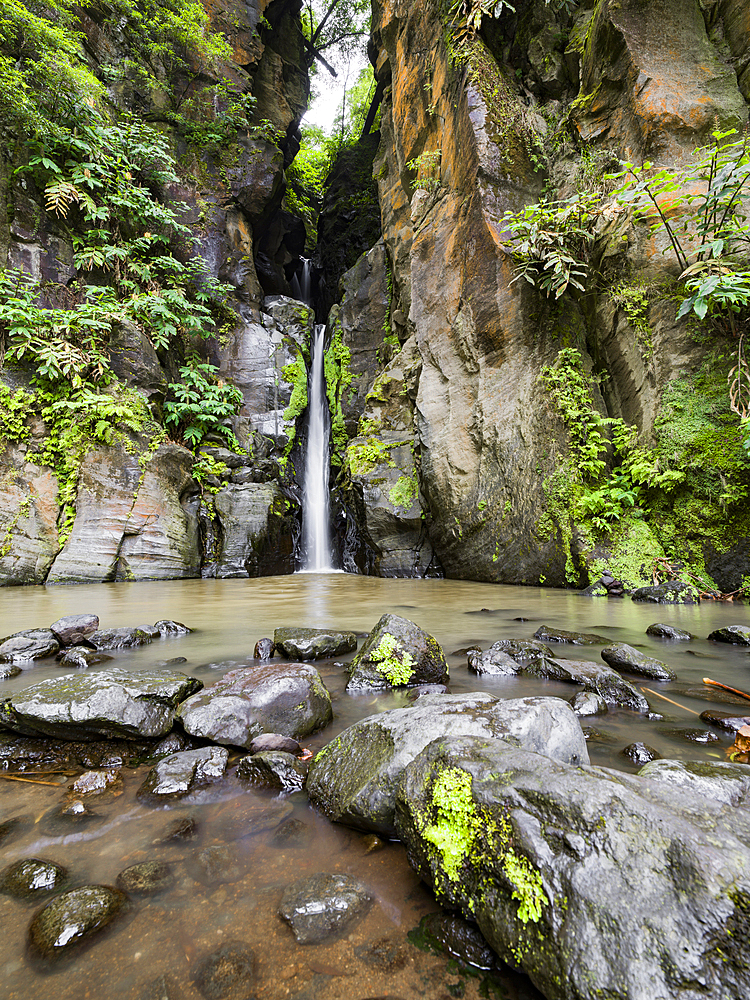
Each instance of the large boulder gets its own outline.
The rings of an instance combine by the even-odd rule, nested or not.
[[[249,748],[254,738],[265,731],[299,739],[328,724],[332,717],[330,695],[316,670],[305,664],[280,665],[263,664],[228,671],[221,680],[183,703],[177,713],[187,733],[223,744]]]
[[[584,736],[576,716],[564,701],[553,698],[531,698],[503,701],[483,692],[465,695],[425,694],[412,706],[371,716],[348,728],[318,753],[310,767],[307,788],[310,799],[329,819],[363,830],[370,830],[389,836],[395,836],[394,812],[396,788],[406,766],[433,740],[442,735],[455,734],[507,739],[510,745],[519,745],[568,763],[588,763],[588,755]]]
[[[507,741],[449,736],[432,742],[406,769],[397,797],[396,825],[413,867],[434,888],[439,901],[473,919],[502,960],[525,971],[549,1000],[655,1000],[735,1000],[750,991],[750,975],[745,944],[750,896],[750,820],[744,810],[729,810],[723,804],[687,789],[602,768],[574,767],[508,745]]]
[[[201,681],[174,671],[131,671],[120,668],[92,673],[67,674],[40,682],[12,695],[0,704],[0,724],[16,732],[32,736],[48,736],[71,740],[91,741],[101,736],[134,739],[159,737],[167,734],[172,727],[178,704],[203,686]]]
[[[518,672],[532,676],[580,685],[585,689],[595,692],[610,706],[624,708],[647,714],[649,710],[648,702],[642,694],[616,671],[608,666],[584,660],[571,660],[556,658],[541,657],[523,666]]]
[[[601,650],[601,656],[609,666],[646,678],[662,681],[676,680],[676,673],[663,662],[647,655],[626,643],[614,643]]]
[[[363,644],[359,652],[350,665],[347,691],[367,690],[432,683],[445,683],[448,679],[448,669],[442,649],[434,638],[409,620],[390,614],[384,614]]]
[[[88,637],[99,629],[99,616],[90,613],[86,614],[70,615],[59,619],[50,626],[51,629],[61,646],[68,647],[77,645],[85,641]]]

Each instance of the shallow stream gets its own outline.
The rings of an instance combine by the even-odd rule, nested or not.
[[[134,796],[148,768],[123,769],[124,791],[119,797],[92,801],[93,820],[72,830],[55,827],[47,814],[61,805],[69,778],[46,777],[50,785],[0,779],[0,823],[18,816],[23,821],[0,849],[0,868],[22,857],[40,857],[69,867],[73,884],[112,883],[123,868],[147,859],[173,862],[177,884],[159,896],[134,901],[127,915],[67,964],[48,969],[29,960],[26,950],[27,927],[37,906],[0,895],[0,991],[5,1000],[139,998],[145,986],[164,974],[168,980],[148,996],[201,1000],[192,977],[200,961],[227,941],[243,941],[257,956],[257,981],[239,1000],[335,1000],[403,1000],[487,995],[488,983],[460,974],[446,958],[419,950],[406,938],[424,914],[438,909],[431,893],[411,871],[399,843],[374,846],[365,835],[329,824],[310,808],[303,793],[283,799],[241,788],[233,777],[168,810],[140,805]],[[408,617],[437,638],[448,656],[452,692],[485,690],[504,699],[540,693],[570,699],[576,687],[528,678],[479,678],[467,670],[465,654],[453,652],[478,643],[484,648],[500,638],[529,638],[541,624],[601,634],[634,645],[674,667],[678,681],[638,683],[661,720],[618,710],[582,723],[598,730],[588,744],[592,763],[635,771],[620,751],[629,743],[643,740],[663,756],[686,760],[724,760],[733,738],[716,730],[720,743],[696,744],[674,730],[709,729],[697,716],[707,708],[733,711],[732,698],[702,685],[703,676],[750,690],[749,651],[705,640],[709,632],[725,624],[749,624],[748,607],[710,603],[682,607],[636,604],[629,600],[587,599],[572,592],[436,580],[389,580],[340,574],[300,574],[275,578],[6,589],[0,593],[0,635],[46,626],[67,613],[98,613],[102,629],[172,618],[193,627],[194,634],[115,654],[115,664],[140,670],[182,655],[188,662],[177,667],[208,684],[252,655],[255,641],[281,626],[333,626],[366,634],[385,611]],[[299,945],[276,913],[282,892],[292,880],[321,871],[354,873],[368,885],[377,900],[366,918],[343,938],[317,945]],[[304,742],[314,751],[359,718],[408,703],[409,693],[351,697],[344,692],[346,672],[329,661],[316,664],[333,698],[334,724]],[[513,1000],[540,1000],[528,979],[508,973],[489,992]],[[0,684],[6,694],[61,671],[47,660]],[[665,642],[644,635],[652,622],[670,623],[697,635],[693,642]],[[194,840],[157,843],[176,817],[193,817],[198,831]],[[559,656],[599,661],[599,647],[558,646]],[[221,848],[207,873],[204,853],[208,848]],[[734,701],[739,716],[749,705]]]

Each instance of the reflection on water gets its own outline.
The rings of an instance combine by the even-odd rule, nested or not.
[[[24,942],[35,905],[0,896],[2,992],[9,999],[138,997],[144,985],[165,974],[167,996],[196,1000],[201,997],[192,979],[199,962],[226,941],[241,941],[257,953],[257,980],[247,996],[319,1000],[460,996],[459,978],[444,958],[417,951],[405,937],[424,913],[436,909],[433,897],[412,872],[398,843],[373,851],[365,835],[326,823],[310,809],[303,793],[284,800],[238,788],[231,772],[222,785],[168,810],[139,805],[134,795],[147,770],[124,769],[124,794],[92,805],[95,817],[83,827],[51,827],[47,813],[60,805],[69,776],[56,786],[0,780],[0,823],[17,816],[23,820],[2,846],[2,867],[20,857],[40,857],[68,866],[74,884],[113,884],[119,871],[140,861],[159,860],[173,864],[177,883],[161,895],[135,900],[126,916],[73,962],[50,972],[29,962]],[[679,679],[672,683],[638,682],[679,704],[646,695],[662,721],[617,711],[591,721],[600,735],[589,744],[592,762],[631,770],[620,750],[639,739],[668,757],[723,760],[730,737],[722,735],[720,744],[696,745],[673,733],[681,728],[706,729],[697,714],[709,707],[733,710],[720,693],[702,686],[703,675],[750,690],[750,657],[744,649],[709,643],[704,637],[717,626],[748,621],[747,607],[706,604],[696,607],[667,607],[582,598],[574,593],[446,581],[383,580],[339,574],[300,575],[252,580],[167,582],[56,588],[19,588],[0,592],[0,635],[47,625],[66,613],[95,612],[104,627],[144,624],[171,617],[197,629],[195,634],[116,654],[116,664],[139,669],[183,655],[188,661],[179,668],[211,684],[232,662],[245,662],[258,639],[285,625],[335,626],[367,633],[385,611],[409,617],[438,638],[449,657],[452,692],[484,689],[502,698],[541,693],[570,698],[575,688],[526,678],[479,679],[467,670],[465,655],[454,652],[476,643],[484,647],[502,637],[529,638],[540,624],[598,633],[633,644],[673,666]],[[320,871],[356,873],[378,900],[364,921],[339,940],[313,946],[299,946],[276,914],[283,889],[293,879]],[[327,661],[318,666],[334,700],[333,726],[306,742],[318,748],[359,717],[406,704],[408,693],[349,696],[344,692],[345,670]],[[659,641],[644,634],[655,620],[679,626],[701,637],[688,644]],[[61,671],[56,665],[42,664],[1,685],[6,694]],[[180,816],[196,821],[195,839],[163,841],[167,827]],[[507,996],[528,999],[539,996],[523,977],[508,977],[503,985]],[[560,647],[561,656],[599,660],[596,647]],[[465,997],[479,997],[480,980],[464,979]]]

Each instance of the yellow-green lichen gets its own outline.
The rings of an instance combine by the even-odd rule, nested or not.
[[[370,659],[378,672],[393,686],[403,686],[409,683],[414,674],[412,667],[416,666],[416,662],[410,653],[402,648],[395,636],[389,633],[385,633],[376,649],[369,654]]]

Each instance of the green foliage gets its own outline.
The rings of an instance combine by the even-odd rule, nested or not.
[[[317,224],[323,201],[324,186],[331,165],[332,141],[326,138],[321,129],[307,126],[302,128],[302,137],[299,151],[285,173],[287,184],[284,199],[284,208],[303,219],[306,231],[306,249],[311,253],[317,245]]]
[[[403,686],[409,683],[414,673],[413,668],[417,663],[409,652],[402,648],[395,636],[389,633],[385,633],[377,648],[369,653],[369,657],[375,666],[376,670],[393,686]]]
[[[388,495],[389,499],[394,506],[399,507],[405,512],[411,508],[418,495],[418,486],[416,470],[412,476],[401,475],[394,486],[390,489]]]
[[[331,340],[324,357],[324,371],[328,404],[331,420],[332,464],[336,466],[341,465],[348,440],[341,403],[345,393],[356,377],[350,370],[351,353],[348,347],[343,343],[341,325],[336,323]]]
[[[653,345],[652,330],[648,320],[649,300],[649,289],[640,285],[631,285],[624,281],[612,289],[611,296],[616,305],[623,310],[631,327],[635,331],[644,362],[649,362],[653,354]]]
[[[358,48],[369,35],[371,14],[370,0],[304,0],[301,14],[303,35],[307,52],[307,64],[312,67],[314,60],[330,50],[337,56],[347,58]]]
[[[481,827],[481,821],[472,797],[471,776],[458,768],[450,767],[440,771],[433,784],[432,795],[435,815],[434,822],[422,829],[422,836],[436,848],[441,857],[442,868],[450,882],[458,881],[462,865],[474,849]]]
[[[46,0],[44,4],[24,3],[19,0],[3,0],[0,4],[0,134],[6,147],[34,135],[58,135],[67,130],[62,123],[74,110],[99,104],[104,92],[103,86],[91,72],[82,57],[80,26],[76,15],[77,5],[73,0]]]
[[[589,252],[594,239],[594,225],[601,194],[581,192],[563,201],[545,201],[527,206],[519,213],[505,212],[504,225],[514,240],[509,248],[517,264],[516,274],[511,283],[523,279],[558,300],[570,287],[581,292],[587,291],[584,284],[589,277]]]
[[[235,450],[241,450],[233,431],[224,422],[239,411],[244,400],[239,389],[217,378],[217,368],[213,365],[195,360],[180,368],[181,383],[169,383],[168,396],[164,404],[165,425],[175,428],[176,436],[195,450],[208,435],[223,438],[227,445]]]
[[[415,158],[407,162],[407,168],[417,174],[411,185],[414,190],[420,189],[435,192],[441,187],[441,161],[442,153],[441,149],[432,150],[425,151]]]
[[[220,62],[231,58],[231,48],[223,35],[210,30],[209,17],[203,5],[195,0],[108,0],[107,7],[111,14],[104,23],[124,35],[130,55],[110,68],[110,76],[122,75],[131,79],[141,86],[160,90],[168,96],[174,109],[179,109],[195,79],[207,70],[215,69]]]
[[[17,443],[27,440],[30,436],[30,431],[27,421],[34,399],[33,395],[22,389],[13,390],[0,383],[0,451],[4,448],[6,443]]]

